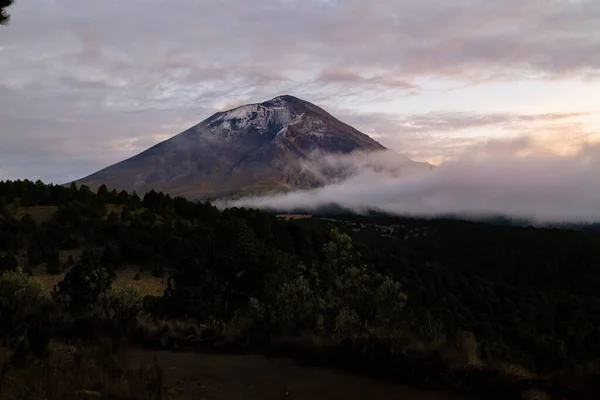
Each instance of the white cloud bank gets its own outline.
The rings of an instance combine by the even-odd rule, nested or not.
[[[427,216],[450,214],[472,217],[480,217],[501,215],[517,218],[525,218],[541,222],[585,222],[600,221],[600,145],[587,145],[570,155],[558,155],[539,149],[531,139],[524,138],[515,141],[505,142],[492,142],[471,149],[456,160],[446,162],[428,173],[409,176],[399,176],[393,173],[398,162],[388,156],[379,158],[380,164],[394,164],[389,168],[373,168],[369,161],[356,162],[357,167],[353,176],[341,182],[332,184],[313,191],[297,191],[286,194],[237,200],[226,205],[283,210],[304,209],[308,211],[334,204],[360,212],[374,209],[400,215]],[[339,162],[344,163],[350,159],[346,158]]]

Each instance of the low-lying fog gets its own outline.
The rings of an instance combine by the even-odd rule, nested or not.
[[[392,152],[378,154],[331,157],[315,157],[317,162],[307,164],[306,168],[318,173],[336,168],[351,172],[347,178],[312,191],[298,191],[277,195],[248,198],[225,203],[230,206],[292,210],[302,209],[310,211],[333,203],[360,213],[366,210],[379,210],[395,214],[419,216],[432,216],[444,214],[461,215],[467,217],[481,217],[497,215],[534,220],[540,222],[600,222],[600,145],[588,145],[569,155],[558,155],[537,146],[532,139],[523,138],[510,141],[491,141],[485,145],[472,148],[455,159],[447,161],[431,170],[423,164],[406,167],[407,159]]]

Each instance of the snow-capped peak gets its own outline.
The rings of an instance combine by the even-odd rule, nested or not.
[[[232,119],[242,119],[247,118],[254,112],[258,112],[260,106],[257,104],[250,105],[244,105],[236,108],[232,110],[228,111],[221,117],[219,119],[224,121],[228,121]]]
[[[280,130],[292,121],[298,115],[287,103],[285,96],[281,96],[265,103],[244,105],[228,111],[218,114],[215,118],[210,121],[211,125],[210,131],[219,137],[226,139],[231,139],[249,131],[257,132],[262,135],[275,129]]]

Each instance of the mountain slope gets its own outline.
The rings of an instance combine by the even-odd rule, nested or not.
[[[382,151],[387,149],[371,138],[337,119],[322,109],[310,103],[291,96],[280,96],[266,102],[241,106],[232,110],[215,114],[199,124],[129,159],[108,167],[76,182],[96,188],[105,183],[110,188],[133,190],[142,193],[152,189],[193,198],[293,189],[319,187],[336,176],[318,173],[309,167],[315,154],[348,154],[358,151],[365,152]],[[399,156],[406,165],[424,165]]]

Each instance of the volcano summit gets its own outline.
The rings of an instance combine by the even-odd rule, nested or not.
[[[244,105],[231,110],[217,113],[195,126],[130,158],[77,181],[94,189],[105,183],[109,188],[121,189],[143,193],[152,189],[189,198],[200,198],[224,196],[238,196],[276,191],[285,191],[320,187],[341,177],[344,173],[334,169],[323,173],[317,172],[320,168],[310,168],[316,159],[329,155],[369,154],[387,149],[367,135],[340,121],[316,105],[291,96],[284,95],[259,104]],[[429,164],[415,162],[397,154],[399,162],[408,169],[429,169]]]

